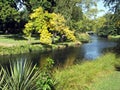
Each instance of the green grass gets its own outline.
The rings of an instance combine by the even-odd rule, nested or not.
[[[90,85],[95,82],[97,82],[95,81],[99,78],[105,77],[113,72],[114,72],[115,68],[114,69],[114,64],[116,59],[114,54],[109,53],[109,54],[106,55],[101,57],[96,60],[88,62],[86,62],[80,65],[75,65],[67,68],[63,70],[56,70],[55,74],[54,75],[54,76],[56,80],[57,82],[58,80],[58,85],[56,86],[56,90],[89,90]]]
[[[89,89],[90,90],[120,90],[120,72],[116,71],[111,74],[99,79],[94,83],[93,83]]]
[[[20,35],[13,35],[9,34],[11,35],[0,35],[0,46],[7,46],[5,47],[15,46],[28,45],[29,42],[28,41],[24,36]],[[39,39],[32,37],[31,39],[31,43],[39,43]]]
[[[7,55],[16,54],[27,53],[35,51],[45,52],[46,51],[56,49],[62,49],[68,47],[74,47],[79,45],[80,44],[82,43],[78,42],[71,42],[61,43],[53,44],[49,45],[41,44],[39,40],[39,37],[32,37],[30,41],[30,43],[24,36],[18,35],[13,35],[9,34],[11,35],[0,35],[0,55]]]
[[[40,44],[39,42],[39,38],[32,37],[30,42],[28,42],[28,41],[24,36],[18,35],[13,35],[9,34],[11,35],[0,35],[0,55],[6,55],[15,54],[26,53],[34,51],[38,51],[38,50],[42,52],[48,49],[49,48],[51,48],[45,45]]]
[[[110,35],[109,34],[108,39],[116,41],[120,40],[120,35]]]

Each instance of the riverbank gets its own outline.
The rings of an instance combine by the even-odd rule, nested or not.
[[[120,40],[120,35],[109,35],[108,38],[109,40],[118,41]]]
[[[112,79],[116,79],[119,78],[114,76],[119,76],[120,78],[120,74],[117,70],[116,72],[115,65],[116,61],[119,61],[120,59],[120,58],[115,58],[117,57],[113,54],[109,53],[110,54],[107,54],[93,61],[91,61],[85,62],[79,65],[79,64],[72,66],[66,68],[62,70],[55,70],[54,76],[58,84],[57,83],[56,90],[101,90],[101,89],[97,89],[100,88],[94,85],[102,84],[101,87],[105,87],[105,89],[102,89],[103,90],[110,90],[111,87],[111,90],[120,90],[118,89],[113,89],[115,88],[119,88],[119,86],[115,80]],[[109,80],[108,79],[115,81],[113,83],[109,83],[109,86],[108,84]],[[101,83],[98,81],[102,80]],[[118,80],[117,81],[120,81],[120,79]],[[119,63],[118,67],[120,65]],[[108,85],[107,87],[105,86]],[[115,85],[117,86],[112,86]],[[104,83],[103,81],[104,79]]]
[[[32,37],[30,42],[28,42],[28,40],[24,38],[19,35],[0,35],[0,55],[6,55],[17,54],[26,53],[30,53],[36,51],[44,52],[57,49],[63,49],[69,47],[75,47],[81,45],[81,42],[67,42],[54,44],[48,45],[42,44],[39,42],[39,38]]]

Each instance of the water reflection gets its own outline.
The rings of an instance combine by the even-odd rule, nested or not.
[[[102,55],[104,51],[104,49],[109,48],[115,47],[117,44],[117,43],[110,41],[104,38],[97,37],[96,35],[92,35],[91,38],[91,42],[86,44],[82,45],[82,47],[81,47],[84,54],[83,54],[85,59],[94,59]]]

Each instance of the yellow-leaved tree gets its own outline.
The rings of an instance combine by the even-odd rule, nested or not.
[[[65,40],[70,41],[75,41],[76,39],[74,35],[74,31],[69,30],[69,28],[70,27],[66,26],[66,21],[62,15],[53,13],[49,13],[46,11],[42,11],[44,10],[40,7],[36,9],[33,11],[34,12],[30,14],[30,19],[26,25],[25,26],[24,33],[29,37],[31,37],[32,31],[34,30],[38,32],[39,34],[40,32],[40,42],[46,44],[50,44],[54,41],[54,37],[55,39],[58,35],[60,38],[61,39],[63,39],[63,35],[65,39],[66,38]]]

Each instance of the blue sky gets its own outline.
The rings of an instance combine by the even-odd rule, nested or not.
[[[108,7],[104,7],[104,2],[101,0],[97,3],[98,7],[98,10],[104,10],[104,12],[100,12],[98,15],[98,16],[102,16],[106,13],[108,12],[109,8]]]

